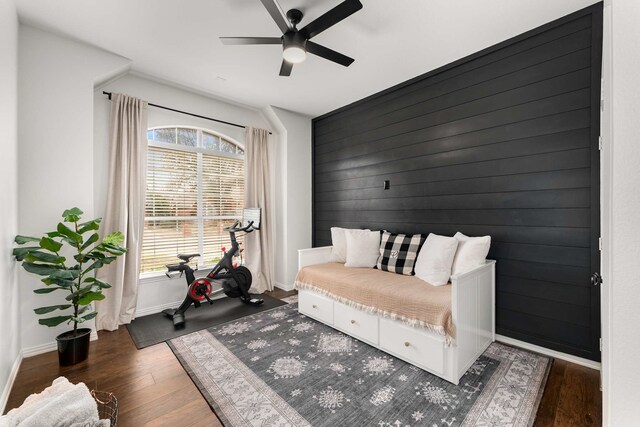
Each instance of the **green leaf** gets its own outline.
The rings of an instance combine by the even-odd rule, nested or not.
[[[88,267],[88,268],[83,271],[83,276],[92,270],[98,269],[104,266],[104,264],[101,260],[97,260]]]
[[[57,253],[61,249],[63,245],[60,243],[48,237],[43,237],[39,242],[41,248]]]
[[[75,207],[64,211],[62,215],[66,223],[67,222],[77,222],[80,218],[83,213],[79,208]]]
[[[51,232],[47,233],[47,236],[51,238],[54,238],[58,237],[62,239],[64,241],[75,247],[78,244],[73,240],[72,240],[64,235],[56,231],[57,232]]]
[[[82,242],[82,236],[69,228],[64,224],[63,223],[59,223],[57,227],[57,231],[64,236],[70,240],[74,245]]]
[[[86,305],[92,302],[93,301],[97,301],[105,299],[105,295],[98,291],[99,292],[89,292],[87,293],[78,300],[78,304],[81,305]]]
[[[124,234],[121,232],[117,231],[112,233],[111,233],[103,238],[103,243],[110,245],[121,245],[124,241]]]
[[[13,254],[16,258],[17,261],[23,261],[26,257],[30,251],[39,249],[39,247],[21,247],[19,248],[14,248],[13,250]]]
[[[70,304],[66,304],[64,305],[58,305],[43,307],[38,308],[34,309],[34,312],[39,315],[46,314],[56,310],[64,310],[69,308],[73,306]]]
[[[99,224],[102,222],[102,218],[100,217],[99,217],[92,220],[87,221],[83,223],[78,224],[79,227],[83,227],[91,223],[95,223]]]
[[[99,250],[94,250],[89,253],[86,256],[87,259],[92,259],[94,260],[99,259],[101,260],[105,258],[106,257],[103,253],[98,251]]]
[[[20,245],[30,242],[39,242],[40,240],[40,238],[25,236],[17,235],[14,240],[15,242],[16,243]]]
[[[81,317],[85,321],[92,319],[96,317],[98,313],[97,312],[93,312]]]
[[[96,286],[95,284],[91,283],[89,283],[82,287],[77,291],[75,292],[79,295],[82,296],[82,295],[95,290],[96,292],[100,292],[100,291]]]
[[[105,265],[111,263],[117,259],[117,257],[113,256],[109,257],[105,257],[102,261]]]
[[[43,319],[39,319],[39,324],[51,327],[53,327],[57,326],[66,321],[68,321],[72,319],[72,318],[71,314],[67,316],[59,316],[48,318]]]
[[[66,258],[58,256],[54,254],[47,253],[35,250],[30,251],[26,258],[26,262],[42,262],[56,264],[63,264],[66,260]]]
[[[78,242],[75,241],[65,236],[64,235],[61,239],[66,242],[70,245],[74,247],[76,247],[78,243]]]
[[[89,247],[92,244],[98,241],[99,237],[99,236],[96,232],[89,237],[81,247],[80,250],[82,251]],[[79,230],[79,234],[83,232]]]
[[[127,252],[127,249],[120,246],[109,244],[102,244],[101,247],[104,250],[114,255],[118,256],[123,254]]]
[[[83,234],[87,232],[88,231],[94,230],[98,230],[100,226],[101,218],[100,218],[93,220],[85,222],[86,223],[79,224],[78,233]]]
[[[84,280],[84,282],[91,283],[103,289],[109,288],[112,286],[111,285],[98,279],[93,277],[89,277]]]
[[[68,269],[70,270],[59,270],[55,271],[49,275],[51,279],[62,280],[74,280],[78,278],[80,274],[81,273],[77,270],[73,269]]]
[[[43,288],[35,289],[33,292],[37,294],[45,294],[50,293],[58,289],[63,289],[65,288],[57,287],[49,287],[47,288]]]
[[[51,265],[39,264],[28,262],[23,262],[22,266],[23,266],[25,270],[31,273],[43,276],[48,276],[53,274],[59,271],[61,267]]]
[[[75,285],[75,282],[74,282],[70,280],[55,278],[53,278],[49,276],[41,280],[46,286],[57,285],[61,287],[61,288],[65,288],[67,289]]]
[[[85,305],[87,306],[83,306],[78,309],[78,315],[80,315],[90,310],[91,310],[91,305]]]
[[[73,301],[77,303],[78,300],[82,298],[86,294],[94,291],[94,286],[95,285],[91,284],[81,288],[78,290],[71,293],[64,298],[68,301]]]

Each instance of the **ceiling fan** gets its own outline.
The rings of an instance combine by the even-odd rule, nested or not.
[[[310,23],[301,29],[296,29],[304,14],[299,9],[291,9],[286,14],[286,18],[276,0],[260,0],[283,33],[282,37],[219,37],[223,44],[228,45],[283,45],[283,59],[280,71],[280,76],[290,76],[294,64],[304,61],[308,52],[347,67],[352,63],[354,59],[311,41],[310,39],[353,14],[363,7],[359,0],[346,0]]]

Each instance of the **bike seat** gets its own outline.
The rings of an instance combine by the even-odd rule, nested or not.
[[[182,260],[186,262],[189,262],[192,258],[200,256],[199,252],[194,254],[178,254],[177,257]]]

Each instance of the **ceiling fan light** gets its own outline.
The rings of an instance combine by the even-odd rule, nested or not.
[[[302,48],[298,46],[287,46],[283,51],[283,57],[286,61],[294,64],[303,62],[306,58],[306,51]]]

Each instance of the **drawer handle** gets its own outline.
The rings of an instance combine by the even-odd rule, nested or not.
[[[404,344],[405,347],[409,347],[410,345],[411,344],[407,341],[405,341]]]
[[[356,322],[356,320],[351,320],[351,324],[355,324]]]
[[[317,307],[317,305],[313,304],[312,307],[314,309],[318,308]]]

